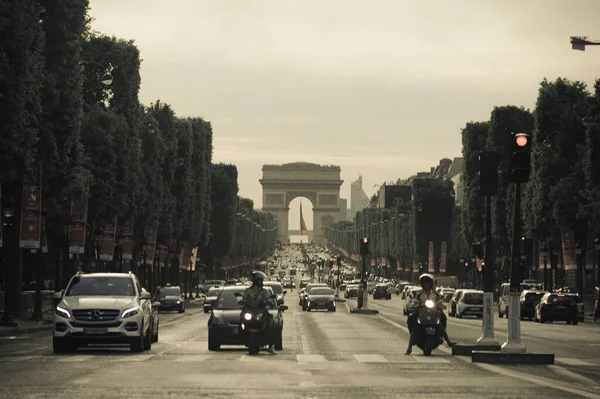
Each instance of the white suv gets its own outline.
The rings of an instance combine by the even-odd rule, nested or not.
[[[152,306],[150,294],[141,288],[137,277],[131,273],[98,273],[86,274],[78,273],[70,281],[66,289],[60,293],[55,294],[60,301],[56,307],[53,318],[53,352],[66,352],[75,351],[77,347],[89,344],[129,344],[131,352],[140,352],[151,348],[153,333]]]

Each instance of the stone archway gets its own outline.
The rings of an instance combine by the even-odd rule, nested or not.
[[[264,165],[262,169],[263,175],[260,181],[263,191],[263,203],[262,210],[276,215],[278,219],[278,240],[286,244],[289,236],[288,215],[290,202],[296,197],[307,197],[313,204],[313,241],[318,244],[325,244],[325,230],[328,224],[339,221],[340,217],[339,194],[343,182],[340,178],[340,166],[323,166],[315,164],[298,162],[280,165]]]

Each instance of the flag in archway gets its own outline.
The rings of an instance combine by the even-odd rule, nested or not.
[[[308,231],[303,217],[302,207],[302,203],[300,203],[300,225],[301,235],[306,235]]]

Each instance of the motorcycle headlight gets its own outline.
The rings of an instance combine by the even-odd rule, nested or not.
[[[57,306],[55,310],[56,315],[60,316],[64,318],[70,319],[71,317],[71,315],[69,311],[63,307]]]
[[[139,312],[139,311],[138,307],[133,307],[129,309],[128,309],[123,312],[121,317],[124,318],[126,318],[134,316],[138,314]]]
[[[252,319],[252,315],[249,313],[245,313],[244,315],[244,319],[249,321],[250,320]]]
[[[425,305],[428,308],[433,308],[434,306],[434,302],[431,300],[426,300]]]

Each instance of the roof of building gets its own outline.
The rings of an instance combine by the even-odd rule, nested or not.
[[[462,172],[463,158],[461,157],[455,157],[453,160],[447,175],[449,179],[450,179]]]

